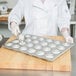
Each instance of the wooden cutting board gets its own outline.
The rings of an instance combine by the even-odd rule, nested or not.
[[[47,61],[37,58],[24,54],[23,53],[17,52],[13,50],[6,49],[2,47],[0,50],[0,68],[5,69],[20,69],[35,70],[46,70],[61,71],[71,71],[71,57],[70,50],[69,50],[54,61],[52,62]],[[59,37],[55,36],[56,37],[47,37],[50,38],[57,40],[62,40],[65,38],[58,36]],[[14,36],[12,37],[7,41],[10,41],[16,38]]]

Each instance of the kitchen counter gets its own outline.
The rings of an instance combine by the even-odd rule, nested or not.
[[[0,22],[7,22],[8,20],[8,15],[10,14],[3,14],[5,15],[0,15]]]
[[[7,22],[8,21],[8,17],[9,13],[11,10],[12,9],[8,9],[6,14],[0,14],[0,22]]]
[[[49,62],[41,59],[30,56],[22,53],[17,52],[13,50],[5,49],[3,46],[0,50],[0,68],[5,69],[19,69],[34,70],[44,70],[48,71],[46,70],[59,71],[71,71],[71,57],[70,50],[66,50],[68,51],[62,55],[54,61],[53,62]],[[56,37],[47,37],[50,38],[58,40],[64,40],[64,38],[59,36],[54,36]],[[16,37],[12,36],[14,37],[12,37],[7,41],[10,41],[14,39]]]

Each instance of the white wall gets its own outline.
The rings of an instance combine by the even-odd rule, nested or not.
[[[6,0],[8,3],[8,8],[13,8],[17,2],[19,0]]]
[[[16,4],[18,0],[4,0],[5,1],[9,2],[8,3],[8,8],[13,8]],[[71,1],[71,4],[70,8],[71,6],[70,10],[71,14],[74,14],[75,8],[75,0],[69,0]],[[4,1],[2,0],[0,0],[0,1]]]
[[[75,14],[75,0],[71,0],[70,10],[71,14]]]

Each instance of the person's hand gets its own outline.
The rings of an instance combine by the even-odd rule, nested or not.
[[[70,36],[66,37],[65,36],[65,41],[68,43],[74,43],[73,38]]]
[[[69,32],[70,32],[69,28],[62,28],[62,30],[61,31],[64,37],[66,42],[69,43],[74,43],[74,41],[72,37],[71,37]]]
[[[18,25],[14,22],[12,22],[11,25],[10,24],[12,35],[13,33],[16,37],[17,36],[21,33]]]

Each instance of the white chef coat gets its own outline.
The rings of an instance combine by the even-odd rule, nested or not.
[[[23,31],[22,33],[25,34],[29,34],[41,36],[44,35],[55,36],[57,35],[57,31],[58,27],[60,30],[64,27],[69,28],[71,16],[70,15],[69,10],[67,6],[66,0],[45,0],[45,1],[43,4],[41,0],[19,0],[18,2],[9,15],[8,22],[8,26],[11,31],[10,24],[10,22],[15,21],[17,24],[18,26],[20,23],[22,18],[24,17],[25,19],[26,26]]]

